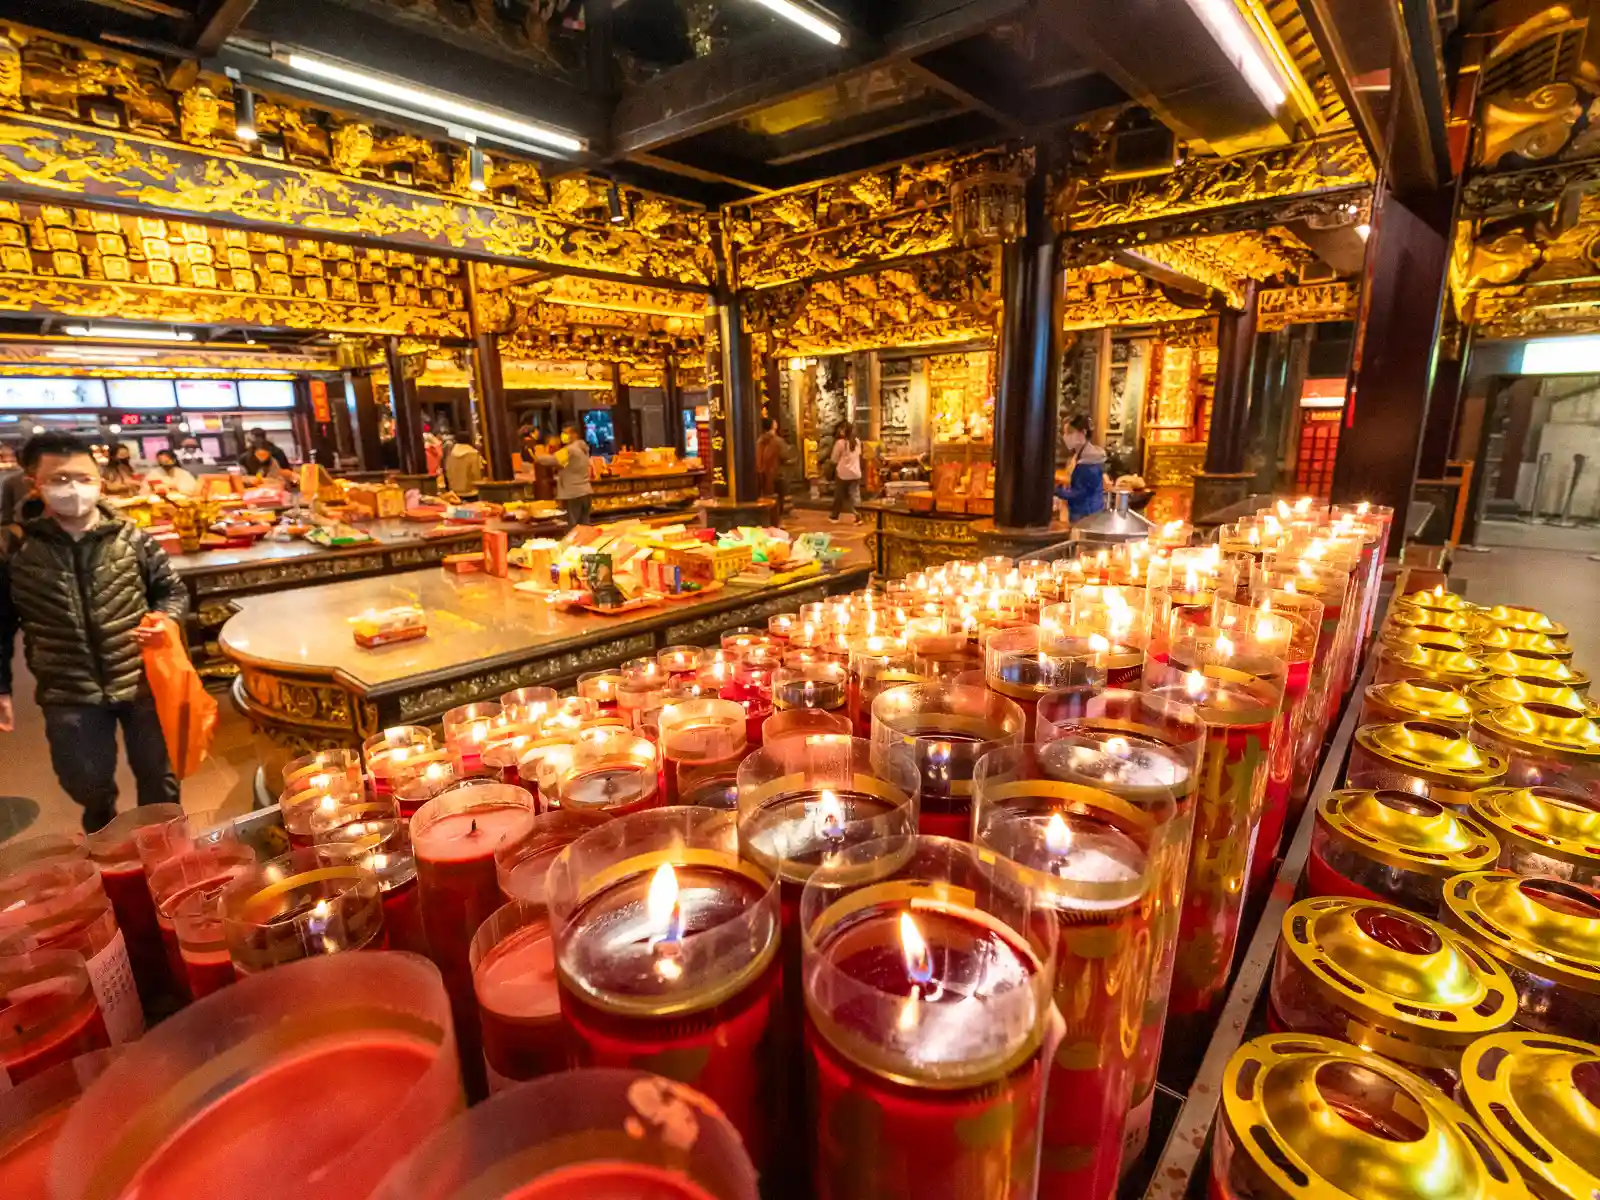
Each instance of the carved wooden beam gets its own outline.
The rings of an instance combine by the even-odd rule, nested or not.
[[[1291,325],[1354,320],[1358,317],[1360,292],[1358,281],[1340,280],[1321,283],[1262,290],[1257,293],[1257,332],[1271,332]]]

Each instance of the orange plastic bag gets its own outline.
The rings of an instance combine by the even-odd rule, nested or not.
[[[144,620],[147,625],[159,623],[167,634],[159,645],[145,647],[142,652],[143,663],[158,714],[172,769],[178,780],[186,778],[197,770],[208,754],[215,732],[218,710],[216,701],[205,689],[189,658],[180,630],[170,616],[150,614]]]

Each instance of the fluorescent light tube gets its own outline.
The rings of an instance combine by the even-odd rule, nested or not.
[[[1258,99],[1274,115],[1287,99],[1287,94],[1279,78],[1263,54],[1260,45],[1248,27],[1233,0],[1187,0],[1190,7],[1200,19]]]
[[[160,340],[186,342],[195,340],[194,333],[183,330],[129,326],[73,325],[64,327],[64,331],[68,336],[136,340]]]
[[[281,59],[290,69],[300,73],[376,94],[393,102],[411,106],[422,111],[448,117],[490,131],[499,131],[568,152],[581,152],[585,147],[581,140],[545,127],[531,124],[467,103],[445,94],[427,91],[401,81],[369,74],[292,50]]]
[[[834,46],[842,45],[844,38],[842,30],[790,0],[753,0],[757,4],[767,9],[776,15],[804,29]]]

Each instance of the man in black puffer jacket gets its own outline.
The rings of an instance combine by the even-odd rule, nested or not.
[[[69,434],[47,433],[33,437],[23,448],[21,465],[35,479],[45,514],[24,523],[22,536],[0,560],[0,732],[13,729],[12,661],[15,633],[21,627],[56,775],[66,793],[83,808],[83,827],[92,833],[116,815],[116,728],[120,724],[141,804],[178,801],[179,793],[143,668],[142,648],[162,635],[141,625],[147,612],[165,613],[182,623],[186,606],[185,593],[164,552],[148,534],[100,504],[100,472],[87,444]]]

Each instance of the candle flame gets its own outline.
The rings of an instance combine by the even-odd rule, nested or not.
[[[1275,515],[1268,514],[1263,517],[1263,524],[1268,534],[1275,538],[1281,535],[1282,527],[1281,523]]]
[[[1277,513],[1281,519],[1290,519],[1292,515],[1290,507],[1285,501],[1280,499],[1276,504]]]
[[[1293,595],[1298,594],[1298,588],[1297,581],[1291,577],[1284,582],[1283,589],[1286,593]]]
[[[901,912],[899,927],[902,946],[907,972],[913,984],[924,985],[931,981],[933,972],[929,948],[910,912]]]
[[[1190,698],[1197,698],[1203,695],[1206,689],[1206,678],[1201,670],[1192,670],[1185,676],[1185,689]]]
[[[1262,619],[1257,622],[1255,629],[1255,639],[1260,642],[1269,643],[1280,639],[1280,632],[1273,626],[1272,622],[1266,619]]]
[[[806,708],[814,707],[816,695],[816,689],[813,681],[808,680],[804,682],[802,691],[803,695],[803,703]]]
[[[1185,579],[1185,591],[1191,595],[1199,591],[1199,577],[1193,565],[1186,568]]]
[[[1246,537],[1247,543],[1253,546],[1260,544],[1260,534],[1258,529],[1252,526],[1247,531]]]
[[[1129,742],[1121,736],[1112,736],[1105,741],[1105,752],[1110,755],[1117,756],[1127,753],[1130,748]]]
[[[845,817],[842,805],[835,792],[824,788],[819,795],[818,814],[823,836],[833,840],[843,836]]]
[[[1302,496],[1295,503],[1295,511],[1302,514],[1308,512],[1312,503],[1312,497],[1308,496]]]
[[[439,762],[435,762],[428,765],[424,772],[425,778],[431,782],[435,782],[442,778],[446,772],[445,764]]]
[[[1235,645],[1233,641],[1225,635],[1217,637],[1215,644],[1215,648],[1218,654],[1225,658],[1231,657],[1235,651]]]
[[[1182,520],[1174,520],[1163,524],[1162,531],[1164,535],[1171,536],[1179,532],[1183,526]]]
[[[1111,649],[1111,641],[1099,633],[1092,633],[1088,640],[1090,649],[1096,653],[1107,654]]]
[[[1445,594],[1444,592],[1443,583],[1438,583],[1434,588],[1433,593],[1436,598],[1441,598]]]
[[[680,889],[671,863],[662,863],[653,875],[646,898],[646,913],[652,932],[650,940],[652,946],[668,943],[675,944],[681,939]]]
[[[1047,850],[1052,854],[1059,856],[1064,855],[1070,850],[1072,843],[1072,834],[1061,814],[1057,812],[1052,814],[1046,826],[1044,838]]]

